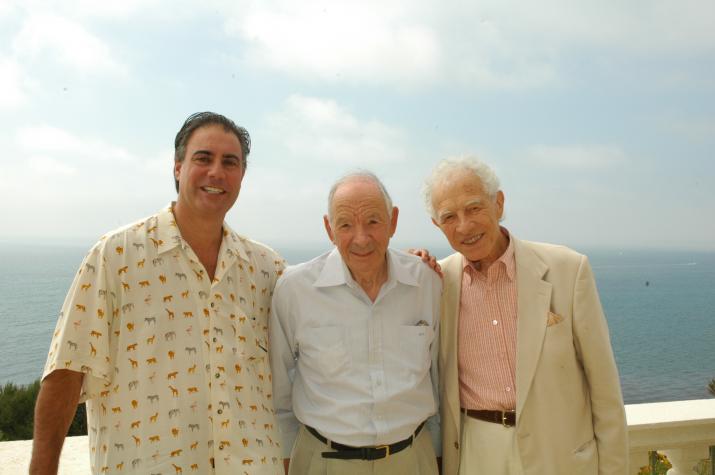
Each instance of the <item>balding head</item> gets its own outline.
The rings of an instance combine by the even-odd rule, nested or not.
[[[378,189],[382,196],[385,204],[386,210],[388,215],[391,215],[393,207],[391,197],[382,183],[374,173],[364,170],[348,173],[337,180],[331,187],[328,198],[328,216],[332,221],[333,213],[333,201],[336,193],[342,185],[353,182],[361,182],[372,183]]]

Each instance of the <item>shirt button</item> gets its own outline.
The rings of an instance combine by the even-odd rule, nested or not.
[[[210,306],[213,308],[215,306],[214,302],[211,302]]]
[[[496,325],[494,326],[498,325],[498,320],[494,319],[496,320],[492,320],[492,325]]]
[[[505,390],[506,388],[506,392],[510,392],[511,391],[511,387],[506,387]]]
[[[218,414],[222,414],[223,412],[223,410],[221,409],[219,409],[217,410]]]
[[[213,342],[217,342],[217,338],[215,336],[213,339]]]
[[[221,444],[219,447],[219,450],[223,450],[224,448],[223,444],[222,446]]]
[[[454,448],[458,450],[459,448],[459,443],[457,442],[454,443]]]
[[[216,373],[215,376],[216,378],[220,378],[220,373]]]

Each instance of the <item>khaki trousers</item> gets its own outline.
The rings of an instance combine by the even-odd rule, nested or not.
[[[506,427],[500,424],[478,420],[462,414],[461,419],[461,445],[459,475],[523,475],[522,467],[516,441],[516,431],[514,427]]]
[[[437,475],[438,471],[435,454],[428,429],[424,427],[412,445],[396,454],[375,461],[328,459],[322,458],[321,453],[327,451],[333,451],[311,434],[301,425],[296,441],[292,450],[289,475]]]

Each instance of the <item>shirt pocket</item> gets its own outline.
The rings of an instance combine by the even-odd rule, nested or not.
[[[431,346],[434,336],[434,332],[431,327],[424,325],[405,325],[396,327],[392,329],[393,335],[389,335],[389,339],[385,343],[393,363],[397,368],[398,373],[405,373],[410,380],[419,383],[429,372],[431,364]]]
[[[346,345],[347,343],[345,336],[345,327],[337,326],[309,328],[299,345],[301,363],[311,370],[316,371],[326,377],[333,377],[347,370],[350,365],[350,360]]]

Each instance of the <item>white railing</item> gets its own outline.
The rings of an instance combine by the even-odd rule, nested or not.
[[[695,474],[694,468],[701,460],[709,457],[709,446],[715,446],[715,399],[680,401],[626,405],[630,448],[630,465],[629,474],[637,474],[639,467],[648,465],[648,451],[657,450],[666,454],[673,467],[668,471],[668,475],[690,475]]]
[[[630,464],[629,475],[636,475],[640,467],[648,465],[648,451],[657,450],[665,453],[673,466],[667,475],[692,475],[696,473],[693,469],[699,461],[709,457],[709,446],[715,446],[715,399],[625,405],[626,406],[630,446]],[[69,437],[65,443],[60,466],[60,475],[86,475],[90,474],[87,441],[86,437]],[[32,441],[0,442],[0,474],[12,474],[27,473]]]

